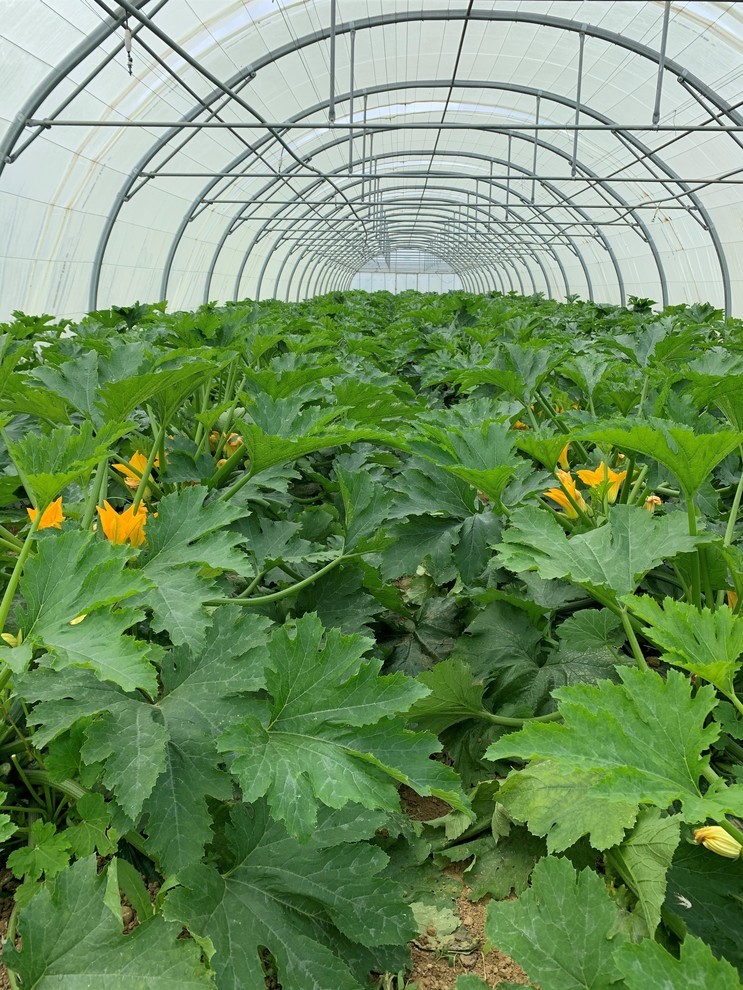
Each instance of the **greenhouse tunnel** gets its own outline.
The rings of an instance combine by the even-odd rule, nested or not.
[[[70,316],[113,304],[167,300],[170,308],[193,308],[206,301],[272,297],[295,300],[347,288],[495,291],[623,304],[633,295],[667,303],[710,302],[732,314],[743,313],[743,87],[743,8],[730,2],[496,2],[492,0],[121,0],[2,0],[0,83],[0,221],[3,229],[0,320],[15,310]]]

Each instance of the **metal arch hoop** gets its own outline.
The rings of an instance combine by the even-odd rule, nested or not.
[[[577,32],[614,44],[657,63],[661,60],[660,55],[642,44],[610,31],[557,17],[509,11],[472,11],[471,16],[476,20],[523,22]],[[659,158],[628,132],[617,126],[616,133],[631,144],[668,175],[670,181],[682,187],[704,219],[720,265],[726,309],[730,309],[730,290],[729,273],[723,249],[713,222],[698,199],[663,160]],[[463,12],[440,10],[398,12],[336,26],[336,34],[393,23],[421,20],[462,20]],[[686,84],[696,89],[724,114],[738,122],[739,116],[717,93],[674,61],[666,58],[663,62],[663,69],[683,77]],[[262,66],[329,36],[329,29],[322,29],[266,55],[231,80],[229,85],[235,85],[235,79],[243,78],[246,72],[254,73]],[[193,119],[204,109],[200,106],[182,119]],[[159,141],[156,151],[170,140],[172,132]],[[216,91],[206,102],[218,96],[220,91]],[[102,259],[96,258],[99,269]],[[426,85],[417,80],[416,85]]]
[[[442,239],[449,236],[447,231],[434,231],[429,234],[422,219],[421,224],[416,226],[416,233],[420,234],[423,227],[425,232],[425,239],[419,237],[416,242],[417,246],[426,248],[431,254],[439,256],[450,264],[453,271],[465,281],[464,272],[448,257],[443,245],[439,247]],[[477,250],[490,264],[486,265],[472,263],[472,276],[484,276],[482,269],[487,269],[493,274],[498,273],[502,267],[502,258],[494,252],[492,242],[478,240],[476,247],[473,243],[473,251]],[[307,242],[303,240],[301,252],[294,265],[287,281],[286,298],[289,298],[294,275],[303,258],[314,245],[312,241]],[[402,235],[411,236],[411,246],[413,246],[412,230],[408,227],[402,227],[397,225],[390,235],[390,241],[398,241]],[[276,295],[283,270],[294,252],[293,248],[285,256],[276,277],[274,293]],[[549,295],[552,295],[548,276],[536,252],[532,252],[531,256],[535,258],[543,274]],[[569,285],[558,255],[554,255],[563,276],[568,293]],[[362,262],[377,256],[378,252],[370,251],[362,258]],[[452,239],[452,246],[456,245],[457,250],[462,254],[462,245]],[[332,263],[337,255],[326,253],[325,257]],[[466,251],[467,260],[472,261],[472,252]],[[299,280],[298,295],[302,280],[303,274]],[[436,210],[438,216],[446,215]],[[528,271],[528,263],[523,259]],[[408,205],[408,201],[401,201]]]
[[[501,266],[501,260],[493,251],[493,244],[487,241],[478,241],[481,254],[491,264],[475,266],[472,253],[467,249],[465,259],[472,262],[471,275],[476,280],[483,275],[483,268],[493,271]],[[314,246],[313,240],[303,240],[300,251],[286,284],[286,298],[290,296],[292,282],[297,269],[307,254]],[[420,246],[429,244],[429,238],[433,239],[437,234],[440,238],[448,236],[447,232],[431,231],[425,218],[421,217],[420,223],[416,225],[416,234],[425,234],[425,238],[419,238]],[[453,271],[466,281],[465,274],[448,256],[443,246],[434,248],[435,241],[431,240],[430,253],[440,256],[450,264]],[[293,247],[285,256],[276,277],[274,294],[278,294],[278,287],[283,270],[295,251]],[[411,235],[414,228],[398,226],[390,236],[390,241],[397,241],[401,235]],[[538,256],[533,252],[530,256],[534,257],[542,272],[549,295],[551,295],[549,278]],[[449,217],[447,212],[436,209],[427,209],[427,216]],[[528,271],[534,291],[538,291],[529,264],[524,257],[523,262]],[[378,252],[370,251],[360,257],[361,264],[376,256]],[[325,257],[331,264],[336,261],[336,254],[343,250],[339,248],[331,254],[326,253]],[[299,296],[304,272],[298,280],[298,294]],[[462,245],[457,243],[457,248],[462,256]],[[359,265],[354,274],[361,270]],[[306,265],[313,263],[311,258]],[[455,243],[452,239],[452,248]]]
[[[262,236],[271,221],[277,218],[283,209],[295,205],[290,201],[286,201],[274,214],[270,221],[266,221],[255,235],[242,262],[236,278],[235,295],[239,294],[239,281],[242,277],[247,258],[254,245]],[[624,286],[620,266],[608,241],[599,229],[598,236],[609,254],[617,277],[620,295],[624,305]],[[563,234],[571,244],[571,249],[578,259],[585,275],[589,292],[589,297],[592,298],[592,290],[590,273],[580,250],[575,244],[571,235]],[[225,233],[216,249],[207,279],[206,291],[208,295],[210,281],[218,255],[229,233],[229,228]],[[452,157],[460,157],[477,159],[489,162],[494,159],[476,152],[452,152]],[[569,208],[580,214],[589,225],[593,223],[589,215],[580,207],[573,206]],[[533,172],[521,166],[511,165],[517,171],[531,179]],[[533,208],[531,202],[519,192],[512,189],[512,194],[525,201],[529,207]],[[659,264],[659,274],[662,290],[665,283],[665,278],[661,262]],[[378,156],[380,159],[397,156],[398,152],[391,152]],[[413,155],[424,153],[412,148],[408,153]],[[546,207],[541,211],[548,215],[549,211]],[[552,221],[555,225],[559,230],[559,221]],[[551,184],[544,183],[545,187],[551,190]],[[498,186],[505,188],[499,183],[492,183]],[[649,234],[649,244],[653,239]],[[623,198],[619,197],[621,203]],[[307,205],[300,203],[296,205]]]
[[[543,98],[574,109],[576,105],[575,101],[563,96],[532,88],[488,81],[467,80],[460,84],[461,88],[498,89]],[[164,267],[161,297],[166,298],[170,270],[181,238],[196,209],[201,205],[209,193],[224,176],[220,174],[212,178],[200,196],[193,201],[189,214],[185,215],[180,227],[175,236]],[[661,258],[651,233],[638,215],[631,210],[623,197],[604,184],[602,189],[633,216],[636,224],[643,231],[644,239],[653,254],[655,264],[658,269],[664,306],[667,302],[667,284]],[[360,95],[381,92],[391,92],[418,86],[431,87],[450,85],[448,80],[417,80],[369,87],[359,91]],[[634,141],[637,150],[656,164],[669,177],[667,182],[682,186],[686,186],[664,162],[659,160],[640,141]],[[713,223],[703,206],[692,192],[689,197],[705,220],[705,224],[712,237]],[[610,119],[589,107],[579,104],[580,111],[586,115],[609,125],[614,124]],[[537,140],[536,145],[568,161],[572,157],[548,142]],[[243,162],[251,153],[246,151],[234,158],[224,171],[229,173]],[[538,174],[533,176],[558,199],[565,199],[564,193],[552,185],[540,180]],[[324,102],[299,112],[291,121],[326,107],[328,103]],[[590,178],[602,181],[601,177],[580,162],[580,170]],[[341,143],[347,139],[342,138],[314,150],[313,157],[337,143]],[[515,132],[514,137],[534,143],[532,135]],[[337,104],[349,99],[349,94],[335,97]],[[265,184],[257,195],[271,188],[273,180]],[[507,128],[492,128],[492,133],[507,133]],[[578,211],[578,207],[565,203],[563,208]],[[607,209],[620,209],[617,205],[607,204]],[[600,236],[606,246],[606,239],[601,231]],[[321,180],[317,180],[312,188],[316,187]],[[730,285],[723,279],[723,286]],[[263,143],[272,140],[266,137]],[[223,244],[223,239],[219,245],[219,250]],[[244,176],[249,177],[247,170]]]
[[[519,22],[576,32],[616,45],[661,65],[662,69],[680,76],[731,120],[740,123],[740,117],[715,91],[675,62],[624,36],[601,28],[551,16],[519,11],[482,11],[474,10],[469,13],[472,20],[502,21]],[[63,60],[45,79],[26,103],[24,109],[8,132],[0,149],[3,153],[0,163],[1,170],[25,125],[25,121],[70,71],[94,50],[97,44],[116,30],[123,19],[124,11],[120,7],[114,20],[103,25]],[[418,20],[462,20],[464,11],[430,10],[397,12],[347,24],[334,25],[336,35],[355,30]],[[714,224],[694,196],[695,204],[704,217],[720,263],[724,289],[726,310],[730,309],[730,284],[726,260]],[[261,62],[265,64],[328,37],[330,29],[322,29],[270,53],[246,72],[256,71]],[[634,141],[620,126],[617,131],[624,139]],[[138,9],[133,12],[143,24],[148,24],[148,19],[140,16]],[[192,114],[192,120],[201,112],[200,108]],[[165,136],[165,144],[173,133]],[[216,90],[214,96],[218,96],[221,90]]]
[[[434,215],[446,219],[451,217],[450,213],[439,208],[441,204],[461,206],[466,210],[484,214],[493,225],[502,230],[502,221],[490,219],[484,206],[474,204],[458,203],[452,200],[434,196],[427,196],[425,214],[421,214],[421,228],[424,224],[424,216]],[[493,247],[492,242],[480,239],[481,232],[475,229],[472,239],[477,241],[470,252],[463,244],[468,257],[473,256],[474,267],[485,267],[474,264],[474,257],[490,257],[489,248]],[[403,213],[405,208],[414,209],[412,198],[394,199],[385,200],[385,207],[392,219],[393,225],[392,233],[396,233],[398,221],[395,219],[396,207],[400,208]],[[530,246],[527,251],[529,257],[533,257],[543,274],[547,288],[548,295],[552,296],[550,280],[537,251]],[[278,293],[281,276],[288,259],[296,252],[293,246],[288,252],[276,275],[274,286],[274,294]],[[429,186],[431,192],[457,192],[455,187],[443,185],[438,182]],[[556,260],[564,280],[567,295],[570,291],[564,269],[557,255],[553,252],[549,255]],[[494,205],[497,201],[480,193],[478,198],[485,204]],[[264,264],[258,284],[258,294],[262,287],[262,278],[267,268]],[[370,250],[367,254],[368,260],[380,252]],[[292,279],[290,276],[287,289],[288,294]],[[309,240],[306,246],[313,247],[313,241]],[[339,204],[332,212],[337,212],[341,208]],[[529,227],[529,221],[525,218],[524,224]],[[538,236],[543,236],[537,231],[533,232]],[[345,189],[352,188],[350,183]],[[332,219],[332,213],[327,216]],[[270,251],[267,257],[274,253]]]

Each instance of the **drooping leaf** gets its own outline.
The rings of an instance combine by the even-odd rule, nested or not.
[[[617,911],[600,877],[588,869],[576,874],[568,859],[546,857],[537,864],[532,875],[532,886],[515,901],[489,903],[485,929],[488,939],[522,966],[531,980],[550,990],[607,990],[622,987],[622,977],[615,961],[616,950],[624,943],[624,936],[615,931]]]
[[[456,577],[456,569],[453,562],[452,552],[462,527],[459,521],[433,516],[419,516],[390,526],[390,533],[394,538],[394,543],[386,548],[382,555],[382,576],[386,581],[407,574],[415,574],[417,567],[422,564],[427,565],[437,583],[444,583]]]
[[[241,782],[245,801],[254,801],[267,794],[271,811],[294,834],[305,837],[311,835],[319,804],[339,808],[352,801],[368,808],[397,809],[398,799],[395,782],[404,782],[423,794],[435,794],[455,806],[466,807],[452,771],[428,758],[438,745],[431,735],[409,733],[400,717],[427,689],[400,674],[379,677],[380,661],[363,659],[373,641],[357,635],[345,636],[332,629],[326,633],[318,618],[310,614],[298,619],[293,630],[282,626],[271,638],[265,684],[272,700],[263,703],[261,713],[224,731],[218,744],[223,751],[236,754],[231,767]]]
[[[385,956],[416,933],[410,910],[402,903],[397,885],[378,876],[387,860],[382,852],[366,843],[336,838],[337,845],[323,845],[325,811],[321,814],[316,834],[302,846],[277,823],[269,820],[263,802],[252,808],[236,807],[226,838],[232,859],[224,875],[208,865],[196,864],[178,875],[181,886],[167,894],[165,916],[189,927],[197,936],[210,939],[216,950],[212,961],[219,990],[239,990],[264,984],[259,948],[266,947],[275,959],[283,990],[362,990],[374,965],[384,970]],[[354,815],[353,809],[346,809],[346,818]],[[350,838],[361,838],[352,832]]]
[[[524,771],[514,771],[499,791],[499,799],[516,821],[528,821],[532,831],[547,838],[552,852],[566,848],[587,833],[595,849],[620,844],[623,830],[633,826],[639,807],[647,805],[663,809],[678,801],[681,805],[681,820],[693,823],[718,818],[722,813],[743,813],[743,785],[709,787],[703,797],[699,782],[710,761],[705,752],[719,733],[717,725],[704,723],[716,703],[712,687],[701,688],[692,696],[690,682],[679,673],[671,670],[666,681],[653,671],[622,667],[619,672],[622,684],[602,682],[558,689],[554,692],[564,723],[533,724],[494,743],[485,755],[490,759],[513,757],[539,761]],[[563,803],[554,807],[554,794],[561,788]]]
[[[9,445],[9,453],[38,509],[42,511],[72,482],[89,476],[100,460],[108,454],[113,444],[128,431],[131,425],[112,422],[103,428],[95,436],[89,423],[84,422],[79,429],[68,426],[57,427],[48,434],[29,434],[17,442]]]
[[[454,647],[462,627],[461,610],[457,602],[448,597],[434,595],[425,598],[419,608],[409,617],[404,615],[391,621],[393,634],[383,645],[390,651],[386,666],[391,673],[399,671],[413,677],[447,658]]]
[[[699,540],[689,535],[686,514],[678,512],[656,518],[639,506],[617,505],[611,508],[606,525],[569,538],[553,516],[538,507],[523,507],[513,513],[510,526],[504,533],[498,552],[503,565],[516,572],[535,569],[543,579],[567,578],[588,590],[603,589],[619,596],[632,593],[651,569],[676,554],[691,551]]]
[[[728,431],[705,434],[662,420],[651,420],[646,423],[637,423],[630,426],[599,425],[581,433],[581,437],[597,443],[610,444],[626,451],[651,457],[670,470],[687,493],[695,493],[717,465],[743,441],[743,433]]]
[[[129,935],[123,935],[121,920],[116,918],[105,903],[106,876],[96,876],[96,859],[91,856],[77,862],[58,877],[52,889],[46,886],[20,914],[18,926],[24,944],[20,952],[8,941],[3,952],[4,963],[21,979],[23,986],[40,990],[73,990],[105,986],[107,990],[203,990],[215,986],[200,959],[200,951],[195,942],[178,938],[180,927],[156,917],[139,926]]]

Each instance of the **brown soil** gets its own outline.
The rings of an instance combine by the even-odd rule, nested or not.
[[[465,973],[477,975],[491,986],[497,986],[500,981],[508,981],[529,987],[529,981],[523,970],[509,957],[496,949],[485,952],[486,936],[484,927],[489,896],[474,904],[468,898],[470,890],[462,880],[468,861],[451,865],[445,872],[463,882],[462,892],[457,901],[456,911],[462,923],[449,949],[443,952],[430,945],[425,934],[411,945],[413,967],[407,981],[417,990],[455,990],[458,976]],[[443,801],[434,797],[421,797],[406,788],[401,788],[401,796],[406,813],[416,821],[429,821],[447,814],[451,810]]]

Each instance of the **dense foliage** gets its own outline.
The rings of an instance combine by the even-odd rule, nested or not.
[[[269,973],[286,990],[361,990],[376,973],[385,986],[406,967],[408,941],[452,912],[440,875],[447,863],[468,861],[473,899],[491,894],[487,935],[545,990],[742,987],[743,704],[739,698],[743,635],[740,507],[743,430],[743,325],[708,306],[671,307],[658,315],[644,299],[624,308],[511,297],[351,292],[295,304],[246,302],[181,314],[141,305],[92,313],[77,324],[22,316],[0,329],[0,559],[5,581],[0,611],[0,759],[4,860],[19,882],[4,957],[14,987],[254,990]],[[414,824],[401,810],[400,786],[446,801],[451,813],[429,825]],[[123,929],[122,902],[138,924]],[[462,989],[485,985],[466,975]]]

